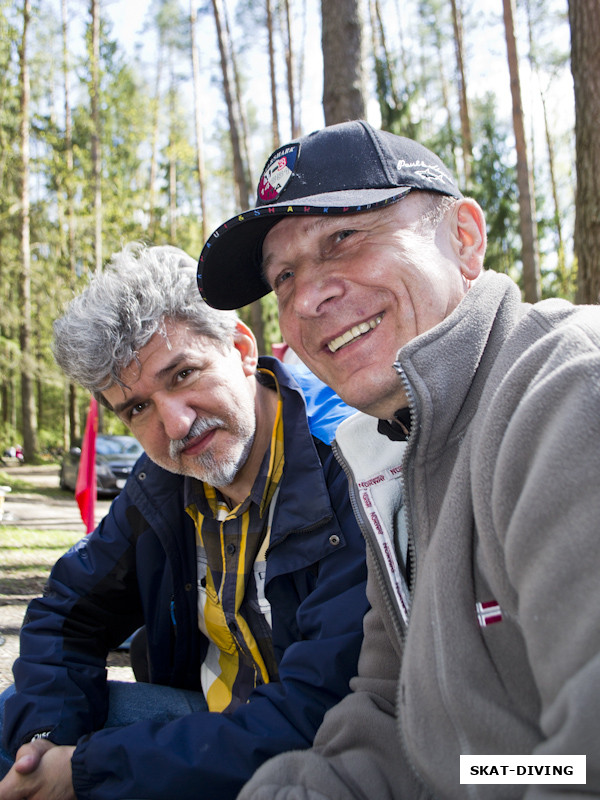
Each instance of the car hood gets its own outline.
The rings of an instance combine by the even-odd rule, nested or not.
[[[113,465],[128,465],[133,466],[139,458],[141,454],[112,454],[108,455],[96,454],[96,462],[100,464]]]

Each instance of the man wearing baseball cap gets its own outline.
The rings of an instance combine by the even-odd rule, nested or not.
[[[531,305],[522,302],[519,288],[507,276],[483,270],[486,235],[484,212],[472,199],[462,197],[453,178],[436,156],[415,142],[354,121],[321,130],[279,149],[269,160],[259,183],[257,206],[221,226],[207,241],[199,262],[199,287],[207,302],[221,308],[246,304],[273,288],[277,296],[282,335],[301,359],[348,403],[364,412],[341,423],[333,449],[349,475],[354,509],[367,541],[370,611],[365,618],[365,636],[352,693],[327,714],[310,751],[280,756],[260,767],[239,800],[350,798],[503,798],[556,796],[556,782],[568,780],[561,797],[582,791],[600,797],[600,723],[597,711],[600,681],[600,549],[597,545],[600,493],[600,310],[555,299]],[[569,753],[587,757],[587,774],[555,776],[544,784],[534,769],[519,783],[513,774],[480,789],[473,772],[462,774],[460,756],[480,757],[487,766],[505,762],[508,756],[549,769],[549,757],[569,760]]]

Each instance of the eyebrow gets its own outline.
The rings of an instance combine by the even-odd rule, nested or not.
[[[153,376],[155,380],[161,380],[168,376],[173,371],[189,356],[186,350],[175,354],[170,361]],[[145,400],[140,395],[133,396],[119,404],[115,405],[112,409],[115,414],[120,415],[130,408]]]
[[[304,230],[304,234],[308,234],[316,230],[324,228],[330,223],[332,227],[336,227],[335,223],[342,222],[349,218],[351,219],[358,215],[359,211],[357,214],[352,214],[346,217],[342,214],[333,214],[311,215],[305,218],[307,224]],[[266,272],[270,266],[272,261],[276,258],[276,253],[263,257],[260,265],[261,275],[267,281]]]
[[[131,398],[128,400],[123,402],[116,405],[112,407],[113,412],[118,416],[121,416],[127,409],[136,405],[141,401],[137,398]]]

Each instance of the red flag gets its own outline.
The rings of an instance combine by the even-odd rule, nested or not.
[[[88,534],[93,531],[95,526],[94,522],[95,506],[97,490],[96,473],[96,437],[98,425],[98,405],[96,400],[93,396],[90,401],[84,436],[82,444],[80,460],[75,492],[75,497],[80,509],[81,516]]]
[[[280,343],[274,343],[271,345],[272,351],[272,355],[279,360],[282,361],[284,360],[284,356],[289,346],[284,342]]]

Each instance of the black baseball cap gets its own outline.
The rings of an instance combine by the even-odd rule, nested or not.
[[[210,305],[220,309],[235,309],[251,303],[272,290],[262,275],[262,244],[269,230],[283,218],[307,215],[330,215],[368,211],[397,202],[413,190],[427,190],[458,198],[462,197],[454,177],[437,156],[413,140],[375,129],[366,122],[358,120],[326,127],[278,148],[267,161],[258,184],[256,206],[228,220],[213,232],[203,248],[198,265],[198,286],[203,299]]]

